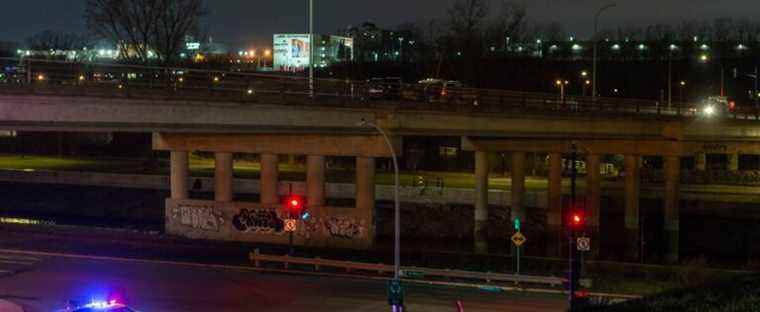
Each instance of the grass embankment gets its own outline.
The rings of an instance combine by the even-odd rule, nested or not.
[[[609,306],[589,307],[581,311],[616,312],[651,311],[718,312],[760,311],[760,274],[748,274],[738,275],[723,278],[717,281],[705,283],[701,286],[680,288],[640,299]]]
[[[0,169],[13,170],[29,170],[72,171],[106,173],[129,174],[169,175],[169,160],[160,160],[155,164],[149,164],[145,160],[116,158],[77,158],[45,156],[0,155]],[[400,183],[406,186],[419,185],[418,177],[424,177],[431,188],[435,183],[435,179],[439,177],[443,179],[444,187],[449,188],[474,188],[473,174],[469,173],[434,172],[403,172],[400,178]],[[190,159],[190,170],[192,176],[201,177],[214,177],[214,159],[204,158],[193,155]],[[234,164],[234,174],[236,178],[249,179],[258,179],[260,170],[260,164],[254,161],[242,160],[236,160]],[[305,179],[305,168],[299,164],[289,164],[283,161],[279,167],[281,179],[299,181]],[[352,170],[342,169],[330,169],[327,180],[334,183],[350,183],[354,179]],[[490,179],[490,187],[506,189],[510,180],[502,176],[495,176]],[[383,185],[393,185],[393,175],[389,173],[379,172],[376,176],[376,183]],[[529,189],[539,189],[546,188],[546,179],[534,179],[528,178],[525,185]]]

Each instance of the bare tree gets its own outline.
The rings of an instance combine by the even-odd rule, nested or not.
[[[481,35],[489,9],[488,1],[484,0],[457,0],[449,10],[449,26],[453,37],[460,42],[465,50],[473,49]]]
[[[200,29],[200,19],[206,14],[201,0],[158,0],[158,11],[160,12],[158,25],[153,44],[159,57],[167,64],[173,64],[177,59],[184,43],[186,38],[190,35],[199,33]]]
[[[32,50],[44,51],[53,50],[78,50],[87,46],[87,39],[84,37],[76,34],[49,30],[44,31],[34,35],[26,40],[28,48]]]
[[[526,30],[525,27],[526,23],[527,9],[525,5],[512,0],[502,1],[500,10],[492,19],[488,26],[487,37],[489,42],[495,42],[499,45],[504,42],[503,38],[508,37],[515,41],[520,41]]]
[[[87,26],[92,33],[99,38],[111,41],[118,46],[122,56],[129,61],[148,62],[150,58],[151,52],[155,53],[164,64],[169,64],[176,59],[186,36],[197,30],[200,20],[206,14],[203,5],[203,0],[87,0],[86,11]]]

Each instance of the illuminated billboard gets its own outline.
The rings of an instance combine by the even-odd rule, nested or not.
[[[310,41],[309,34],[275,34],[274,37],[273,47],[274,69],[276,71],[301,71],[309,67]]]

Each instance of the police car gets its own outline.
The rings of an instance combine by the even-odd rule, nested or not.
[[[109,301],[93,301],[87,304],[82,305],[78,305],[72,302],[69,303],[66,308],[54,312],[139,312],[136,310],[132,309],[124,304],[120,303],[114,299]]]

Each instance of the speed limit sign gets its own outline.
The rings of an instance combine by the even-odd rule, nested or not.
[[[580,251],[587,252],[591,250],[591,242],[589,237],[581,237],[577,238],[577,250]]]

